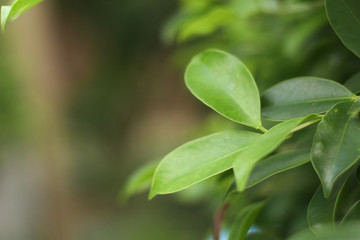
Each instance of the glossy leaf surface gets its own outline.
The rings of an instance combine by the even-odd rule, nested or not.
[[[335,180],[345,171],[355,164],[360,156],[360,120],[352,113],[348,113],[349,108],[353,105],[353,102],[347,102],[343,103],[339,103],[330,109],[319,124],[316,133],[314,137],[314,141],[311,153],[312,163],[320,179],[323,186],[325,197],[329,196],[332,190]]]
[[[360,1],[356,0],[326,0],[326,9],[327,15],[331,25],[336,33],[347,48],[348,48],[360,58]]]
[[[294,129],[305,121],[315,118],[317,116],[310,116],[303,118],[298,118],[286,121],[279,124],[270,129],[270,130],[254,141],[250,145],[245,148],[241,150],[234,163],[234,170],[236,183],[238,191],[243,191],[246,187],[249,177],[256,164],[264,157],[274,151],[282,142],[288,138],[290,134]]]
[[[287,152],[275,154],[258,162],[252,171],[246,185],[248,188],[276,174],[296,167],[304,164],[310,161],[310,149],[298,149],[300,150],[295,150]]]
[[[285,120],[293,118],[305,116],[309,114],[318,114],[327,111],[336,103],[344,101],[351,101],[355,98],[354,94],[344,87],[336,82],[329,80],[311,77],[301,77],[287,80],[275,85],[266,91],[264,93],[262,98],[264,107],[261,114],[265,117],[276,120]]]
[[[259,136],[257,133],[242,131],[237,131],[227,131],[214,134],[189,142],[176,149],[165,157],[161,162],[157,168],[154,175],[150,197],[160,194],[172,193],[186,188],[194,184],[231,168],[234,161],[242,149]]]
[[[247,234],[250,228],[253,224],[264,205],[264,201],[260,203],[256,203],[246,207],[239,213],[232,225],[230,233],[229,240],[245,240]]]
[[[44,0],[17,0],[13,2],[11,6],[3,6],[1,9],[1,27],[3,31],[4,31],[6,23],[8,20],[14,20],[20,16],[22,14],[31,8],[43,1]]]
[[[195,56],[189,64],[186,70],[185,77],[186,85],[194,95],[204,103],[222,115],[234,121],[257,129],[261,127],[260,110],[260,102],[258,90],[254,80],[251,74],[244,64],[234,56],[219,50],[208,50]]]

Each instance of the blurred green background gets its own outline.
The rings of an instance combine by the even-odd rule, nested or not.
[[[213,190],[195,189],[172,196],[162,196],[148,202],[146,192],[126,200],[121,193],[127,179],[136,169],[149,162],[158,160],[175,147],[193,138],[224,129],[234,127],[232,123],[219,117],[199,102],[186,90],[183,80],[185,66],[193,55],[207,48],[219,48],[237,55],[252,71],[261,92],[278,82],[292,77],[313,75],[343,82],[358,71],[360,61],[344,47],[327,22],[322,0],[155,0],[88,1],[82,0],[47,0],[8,25],[5,33],[0,38],[0,239],[8,240],[57,239],[66,240],[99,239],[104,240],[121,239],[128,240],[205,239],[211,233],[212,217],[218,206],[209,193]],[[1,0],[2,6],[9,3]]]

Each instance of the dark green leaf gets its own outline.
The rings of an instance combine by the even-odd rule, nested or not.
[[[20,16],[22,14],[31,8],[43,1],[44,0],[17,0],[13,2],[11,6],[3,6],[1,9],[1,25],[2,31],[4,31],[6,23],[9,20],[14,20]]]
[[[339,102],[354,100],[356,96],[344,87],[336,82],[329,80],[312,77],[301,77],[287,80],[275,85],[263,93],[263,103],[264,107],[261,114],[265,117],[276,120],[285,120],[293,118],[305,116],[309,114],[318,114],[327,111],[335,104]]]
[[[227,53],[217,50],[208,50],[195,56],[191,61],[186,70],[185,77],[186,85],[194,95],[204,103],[222,115],[236,122],[259,129],[261,128],[260,107],[260,102],[258,90],[255,82],[251,74],[244,64],[235,57]]]
[[[351,91],[355,93],[360,93],[360,72],[354,75],[349,79],[345,82],[344,86],[348,88]]]
[[[194,184],[231,168],[234,160],[242,149],[259,136],[259,134],[251,132],[232,130],[234,131],[227,131],[214,134],[189,142],[176,149],[165,157],[158,166],[154,174],[150,197],[151,198],[158,194],[164,194],[176,192],[186,188]]]
[[[292,119],[281,123],[277,125],[272,128],[267,132],[260,137],[253,141],[250,145],[245,148],[241,150],[234,163],[234,170],[237,188],[240,191],[244,190],[248,181],[251,172],[257,163],[264,157],[269,154],[277,148],[283,141],[287,139],[293,130],[298,126],[309,120],[313,120],[313,118],[317,118],[319,116],[308,116],[310,117]]]
[[[331,25],[336,33],[347,48],[349,48],[353,52],[360,58],[360,0],[326,0],[326,9],[327,15]]]
[[[310,149],[302,149],[300,150],[295,150],[283,153],[279,153],[259,161],[252,171],[246,185],[250,187],[276,174],[296,167],[306,163],[310,161]]]
[[[351,102],[346,102],[344,103],[339,103],[330,109],[319,124],[314,139],[314,141],[311,153],[312,163],[322,183],[324,191],[325,197],[329,196],[333,187],[335,180],[344,172],[356,163],[360,156],[360,120],[353,113],[348,114],[348,110],[354,104]]]
[[[352,206],[344,217],[341,223],[342,224],[352,222],[359,222],[360,220],[360,200],[359,200]]]
[[[264,205],[264,202],[259,202],[261,203],[256,203],[248,206],[241,211],[237,216],[235,220],[232,225],[230,233],[229,240],[245,240],[247,234],[250,228],[253,224]]]
[[[322,189],[320,185],[313,196],[310,202],[307,210],[307,214],[308,224],[311,230],[316,233],[320,231],[326,226],[330,223],[333,223],[335,218],[334,213],[335,206],[338,193],[338,192],[333,193],[328,199],[325,199],[323,193]]]

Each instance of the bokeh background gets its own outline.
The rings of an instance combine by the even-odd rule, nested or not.
[[[7,26],[5,33],[0,36],[0,239],[9,240],[83,240],[119,240],[207,239],[211,232],[212,218],[218,206],[211,196],[212,189],[200,188],[169,196],[160,196],[148,202],[146,192],[127,198],[122,192],[131,173],[145,164],[158,160],[175,147],[191,139],[223,129],[234,128],[234,124],[222,118],[197,101],[187,90],[183,82],[183,71],[193,55],[207,48],[218,48],[239,56],[252,71],[261,92],[277,82],[293,77],[311,75],[343,82],[358,71],[359,60],[342,45],[327,22],[322,0],[131,0],[109,1],[77,0],[46,0]],[[6,5],[9,1],[0,0],[1,5]]]

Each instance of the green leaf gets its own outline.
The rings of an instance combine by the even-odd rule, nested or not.
[[[360,72],[354,75],[345,82],[344,86],[346,87],[351,91],[355,93],[360,93]]]
[[[247,234],[250,228],[253,224],[262,209],[264,205],[264,202],[259,202],[261,203],[256,203],[248,206],[241,211],[237,216],[231,227],[229,238],[228,240],[245,240]]]
[[[321,184],[315,193],[308,207],[307,213],[308,223],[309,226],[313,232],[318,233],[322,231],[324,227],[330,223],[334,226],[338,221],[343,219],[346,214],[351,208],[360,198],[359,184],[356,177],[356,171],[349,171],[341,177],[336,182],[334,189],[331,194],[327,199],[324,197]]]
[[[359,222],[360,220],[360,200],[359,200],[352,206],[344,217],[342,221],[341,220],[341,224],[352,222]]]
[[[270,130],[252,142],[245,148],[241,150],[234,163],[234,170],[236,183],[238,191],[243,191],[246,187],[249,177],[256,164],[264,157],[269,154],[277,148],[281,143],[287,139],[294,129],[305,122],[314,118],[318,118],[318,116],[312,116],[314,115],[303,118],[298,118],[286,121],[279,124],[270,129]]]
[[[311,230],[316,233],[320,232],[324,227],[324,226],[328,226],[329,222],[333,224],[334,220],[334,211],[338,192],[332,194],[328,199],[324,198],[322,189],[320,185],[314,194],[309,204],[307,211],[307,216],[308,224]]]
[[[189,142],[176,149],[165,157],[158,166],[154,174],[150,197],[151,198],[158,194],[164,194],[176,192],[186,188],[194,184],[231,168],[234,160],[242,149],[259,136],[259,134],[245,131],[237,131],[233,130],[214,134]]]
[[[310,149],[301,149],[299,150],[294,150],[273,155],[258,162],[252,171],[246,185],[247,188],[252,186],[278,173],[297,167],[306,163],[310,161]]]
[[[358,240],[360,235],[360,231],[359,224],[357,223],[355,224],[351,224],[342,226],[339,228],[334,229],[332,225],[326,226],[324,227],[322,231],[315,235],[308,230],[306,230],[296,234],[288,239],[289,240]]]
[[[195,96],[204,103],[222,115],[234,121],[257,129],[261,128],[260,107],[260,102],[258,90],[255,82],[250,72],[242,62],[234,56],[222,51],[216,50],[208,50],[195,56],[189,64],[186,70],[185,77],[186,85]]]
[[[300,77],[281,82],[275,85],[263,93],[262,99],[264,107],[261,114],[265,117],[276,120],[286,120],[311,114],[317,114],[328,111],[335,103],[346,101],[352,101],[356,96],[347,89],[338,83],[330,80],[323,79],[312,77]]]
[[[311,153],[311,157],[312,163],[321,181],[323,188],[325,197],[329,196],[333,187],[335,180],[344,172],[356,163],[360,156],[360,120],[352,113],[348,113],[349,108],[354,104],[351,102],[346,102],[337,104],[327,112],[319,124],[314,137],[314,141]]]
[[[137,193],[141,192],[149,188],[150,188],[153,176],[156,168],[158,164],[158,162],[151,162],[142,167],[132,174],[130,178],[128,180],[121,194],[122,199],[126,199]]]
[[[359,117],[358,114],[360,111],[360,96],[356,101],[349,109],[348,113],[350,114],[354,113],[358,115],[356,116]]]
[[[345,46],[349,49],[360,58],[360,0],[327,0],[325,1],[327,15],[331,25],[334,30]]]
[[[1,9],[1,26],[3,32],[5,29],[6,22],[9,20],[14,20],[31,8],[43,1],[44,0],[17,0],[13,2],[11,6],[3,6]]]

